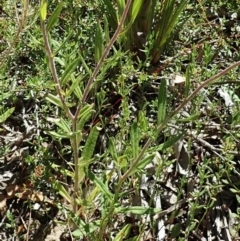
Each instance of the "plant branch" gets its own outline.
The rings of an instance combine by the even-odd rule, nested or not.
[[[240,66],[240,61],[238,61],[226,68],[224,70],[210,78],[205,81],[198,87],[193,91],[193,93],[186,98],[171,114],[167,116],[163,122],[157,127],[157,131],[158,133],[163,130],[163,129],[170,120],[194,98],[197,96],[197,95],[202,89],[221,77],[228,73],[229,71],[238,66]],[[125,181],[126,179],[134,169],[142,158],[145,153],[151,144],[152,143],[152,139],[150,137],[145,144],[141,151],[137,157],[133,162],[132,164],[122,177],[121,182],[121,183]]]
[[[82,99],[82,103],[86,102],[86,100],[89,94],[91,87],[92,84],[96,78],[104,61],[113,45],[117,39],[122,28],[124,22],[128,13],[132,0],[128,0],[124,10],[119,24],[114,34],[109,43],[105,49],[100,59],[97,64],[97,65],[92,75],[89,79],[85,88]],[[75,116],[75,118],[76,120],[82,107],[82,104],[80,103],[76,111]]]
[[[41,21],[41,27],[43,35],[44,43],[48,58],[49,58],[50,68],[51,73],[56,86],[57,93],[60,99],[63,106],[65,112],[70,119],[73,119],[74,117],[70,110],[67,106],[65,102],[65,100],[61,92],[62,92],[62,90],[59,78],[57,74],[57,73],[54,61],[54,56],[53,56],[49,41],[47,34],[47,31],[45,25],[43,21]]]

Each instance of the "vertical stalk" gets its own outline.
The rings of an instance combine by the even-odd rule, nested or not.
[[[74,166],[75,170],[74,177],[74,187],[73,204],[73,212],[77,214],[78,208],[77,200],[79,196],[79,176],[78,158],[79,158],[79,145],[77,136],[76,131],[77,133],[77,119],[74,118],[72,121],[73,127],[72,126],[74,135],[72,142],[73,151],[74,159]]]

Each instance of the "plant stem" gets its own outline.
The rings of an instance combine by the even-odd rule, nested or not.
[[[78,209],[77,198],[78,200],[79,188],[79,169],[78,165],[79,151],[79,145],[77,136],[76,131],[77,133],[77,120],[74,119],[73,122],[73,130],[74,136],[72,142],[74,143],[72,143],[74,158],[74,165],[75,169],[74,178],[74,187],[73,204],[73,212],[76,213],[77,213]]]
[[[240,61],[238,61],[226,68],[224,70],[210,78],[205,81],[198,87],[194,90],[192,94],[187,97],[174,111],[168,115],[162,123],[157,127],[157,131],[158,133],[163,130],[163,129],[166,125],[172,118],[173,117],[188,104],[191,100],[197,96],[197,95],[202,89],[221,77],[228,73],[229,71],[238,66],[240,66]],[[143,157],[143,156],[151,144],[153,140],[150,137],[147,141],[139,154],[127,171],[124,174],[121,179],[121,183],[125,181],[126,179],[138,164],[139,162]]]
[[[84,103],[86,100],[88,96],[92,85],[97,76],[104,61],[113,45],[117,39],[117,38],[119,35],[122,28],[124,22],[128,13],[132,0],[128,0],[125,7],[124,11],[119,24],[114,34],[104,51],[99,61],[98,62],[96,67],[92,75],[89,79],[85,88],[82,99],[82,103]],[[80,103],[75,114],[75,118],[77,118],[80,111],[82,107],[82,104]]]
[[[47,55],[49,59],[50,66],[50,70],[54,81],[56,85],[56,87],[57,93],[60,99],[64,109],[65,113],[69,119],[70,118],[72,121],[74,117],[72,114],[70,110],[67,106],[65,102],[65,100],[62,94],[62,90],[59,78],[57,74],[56,67],[55,68],[54,58],[52,52],[47,34],[47,31],[45,25],[43,21],[41,21],[41,27],[43,35],[44,43],[46,49]]]

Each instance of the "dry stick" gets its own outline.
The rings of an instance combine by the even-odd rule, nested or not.
[[[203,82],[199,87],[194,90],[192,94],[185,99],[166,119],[157,127],[157,131],[158,133],[163,130],[163,129],[172,118],[173,117],[182,109],[194,98],[195,98],[198,93],[205,87],[212,83],[214,81],[218,79],[228,73],[229,71],[238,66],[240,66],[240,61],[237,62],[231,65],[219,73]],[[150,137],[145,144],[141,151],[137,157],[129,168],[121,178],[120,181],[120,183],[124,182],[126,179],[134,169],[142,158],[146,151],[148,149],[152,142],[152,140]]]

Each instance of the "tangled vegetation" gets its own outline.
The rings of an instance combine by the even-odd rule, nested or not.
[[[143,0],[58,1],[6,0],[0,7],[0,181],[0,240],[78,240],[83,241],[218,240],[238,240],[240,236],[240,141],[240,92],[239,77],[240,53],[239,49],[240,21],[239,1]]]

